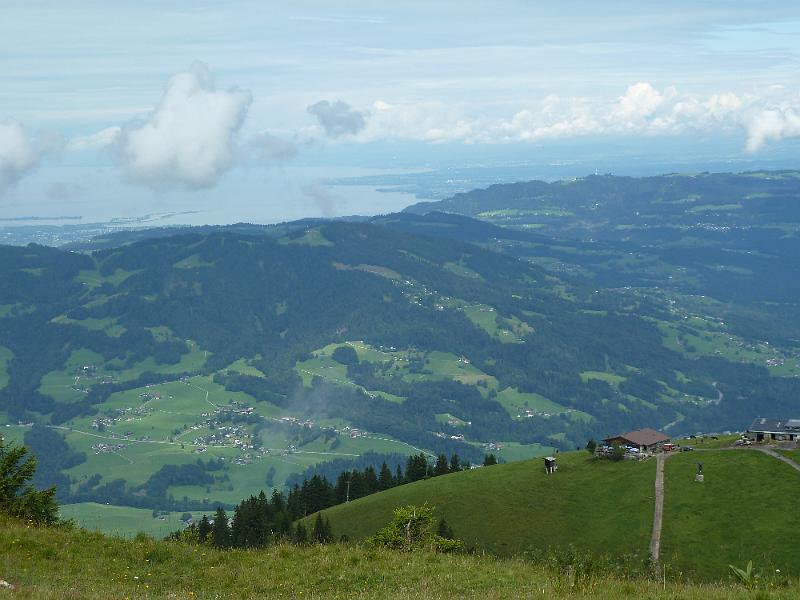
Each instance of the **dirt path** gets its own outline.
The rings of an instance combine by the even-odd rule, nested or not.
[[[657,454],[656,461],[655,496],[653,526],[651,535],[650,548],[650,553],[653,563],[658,563],[660,552],[660,546],[663,517],[664,483],[664,467],[666,458],[666,454]]]
[[[663,518],[664,488],[664,469],[666,460],[671,454],[657,454],[656,459],[655,496],[653,524],[650,543],[650,555],[653,563],[658,563],[660,555],[660,547]],[[800,464],[770,448],[757,447],[751,449],[764,453],[777,459],[787,464],[796,470],[800,472]],[[751,448],[721,448],[717,449],[697,449],[700,451],[706,451],[710,452],[720,450],[750,450]]]
[[[770,448],[758,448],[756,449],[775,458],[787,464],[796,470],[800,472],[800,464],[787,457],[782,455]]]

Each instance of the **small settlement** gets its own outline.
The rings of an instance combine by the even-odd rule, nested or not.
[[[625,459],[641,459],[662,451],[673,451],[673,446],[670,442],[670,437],[663,433],[649,428],[645,428],[605,438],[602,444],[597,446],[595,452],[596,456],[610,456],[615,447],[625,448]]]
[[[800,418],[756,418],[746,433],[747,438],[754,442],[773,441],[800,441]]]

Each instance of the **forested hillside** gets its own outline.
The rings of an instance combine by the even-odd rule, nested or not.
[[[373,451],[376,463],[423,451],[479,462],[489,450],[507,461],[585,445],[587,439],[647,425],[677,433],[743,428],[757,415],[790,413],[800,390],[797,348],[788,325],[764,342],[759,324],[767,317],[758,303],[727,304],[723,313],[719,302],[670,287],[627,282],[625,277],[657,280],[659,265],[672,264],[654,248],[640,250],[641,262],[617,269],[632,242],[563,241],[452,215],[376,217],[371,223],[309,222],[273,227],[246,226],[124,235],[101,242],[102,249],[68,251],[38,246],[0,248],[0,413],[6,437],[18,438],[43,456],[50,451],[59,458],[42,462],[41,483],[59,482],[61,500],[177,510],[235,503],[263,488],[282,487],[289,478],[328,461],[356,464],[360,455]],[[575,268],[556,268],[568,253]],[[777,319],[789,304],[774,302]]]

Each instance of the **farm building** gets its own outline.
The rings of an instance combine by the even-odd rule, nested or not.
[[[603,440],[608,446],[625,446],[634,447],[643,452],[653,452],[657,451],[666,443],[670,441],[669,436],[650,428],[646,428],[610,437]]]
[[[786,441],[800,441],[800,418],[789,419],[761,418],[757,418],[747,431],[748,437],[753,440],[759,442],[767,440]]]

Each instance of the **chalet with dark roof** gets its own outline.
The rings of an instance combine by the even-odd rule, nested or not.
[[[748,437],[757,442],[772,440],[777,441],[800,441],[800,418],[756,418],[753,423],[747,431]]]
[[[670,442],[670,437],[663,433],[649,428],[632,431],[607,438],[602,441],[609,446],[622,446],[633,447],[643,452],[654,452],[659,451],[664,444]]]

